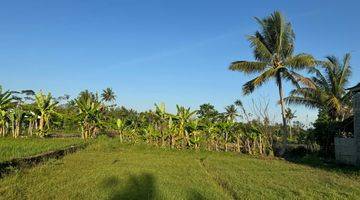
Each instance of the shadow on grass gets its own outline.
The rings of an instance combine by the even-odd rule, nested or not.
[[[354,166],[336,163],[335,160],[331,159],[325,159],[317,155],[313,154],[307,154],[309,155],[299,156],[291,156],[285,157],[285,160],[297,164],[305,165],[311,167],[320,169],[332,172],[336,172],[345,174],[350,175],[360,175],[360,168]]]
[[[151,200],[156,198],[157,194],[155,183],[155,179],[153,175],[145,173],[140,175],[134,175],[130,176],[128,180],[124,184],[116,177],[110,177],[104,180],[103,185],[104,188],[113,190],[112,191],[109,199],[114,200],[120,199],[127,200],[147,200]]]
[[[206,198],[199,192],[193,189],[192,189],[188,191],[187,198],[185,199],[192,200],[204,200],[208,199]]]
[[[105,179],[102,183],[102,187],[106,190],[108,190],[110,194],[109,199],[112,200],[119,200],[117,199],[126,200],[144,200],[163,199],[159,191],[157,191],[155,178],[153,175],[146,173],[139,175],[133,175],[129,177],[127,181],[123,182],[118,178],[114,176],[109,177]],[[199,192],[193,189],[190,189],[187,194],[186,199],[193,200],[203,200],[207,199]]]

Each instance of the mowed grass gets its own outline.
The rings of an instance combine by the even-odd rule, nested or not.
[[[11,138],[0,138],[0,162],[7,161],[12,159],[35,155],[40,153],[64,148],[73,145],[83,143],[83,140],[79,138],[63,138],[65,139],[59,138],[52,139],[44,138],[19,138],[15,139]]]
[[[99,139],[85,149],[58,160],[51,160],[39,166],[10,175],[0,180],[0,199],[357,199],[360,195],[360,179],[357,172],[345,173],[320,169],[291,163],[277,159],[265,159],[229,153],[204,152],[200,151],[164,149],[141,145],[121,145],[117,139]]]

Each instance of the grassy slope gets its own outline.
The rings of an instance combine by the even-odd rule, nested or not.
[[[0,180],[0,197],[4,199],[117,199],[131,199],[153,199],[229,199],[233,198],[242,199],[253,199],[305,198],[324,199],[333,198],[342,199],[346,198],[353,199],[360,195],[360,176],[353,174],[346,174],[322,170],[301,165],[293,164],[279,160],[269,160],[259,159],[247,156],[240,156],[228,153],[217,153],[186,151],[168,150],[142,146],[119,145],[116,140],[110,141],[103,140],[94,143],[86,149],[59,160],[52,161],[38,167],[15,174]]]
[[[74,144],[78,144],[84,141],[81,139],[76,139],[72,138],[66,139],[51,139],[31,138],[25,139],[21,138],[17,139],[9,138],[0,138],[0,162],[6,161],[14,158],[18,158],[33,155],[52,150],[60,149]]]

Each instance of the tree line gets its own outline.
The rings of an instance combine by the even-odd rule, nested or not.
[[[139,112],[116,106],[115,101],[116,97],[112,89],[108,88],[102,91],[101,95],[86,90],[80,93],[74,100],[67,95],[57,98],[52,97],[50,93],[46,94],[29,90],[17,92],[0,90],[0,135],[5,136],[10,134],[15,138],[21,135],[38,136],[42,137],[51,132],[57,130],[80,131],[83,138],[88,139],[102,133],[118,136],[122,141],[133,142],[143,141],[160,146],[169,146],[173,148],[206,148],[210,150],[216,150],[233,151],[266,155],[273,153],[275,144],[291,142],[295,139],[303,143],[311,143],[309,134],[305,133],[302,123],[291,124],[292,120],[296,117],[290,108],[286,108],[286,104],[299,104],[318,109],[321,116],[329,122],[341,122],[352,114],[351,93],[345,90],[351,75],[350,54],[346,54],[342,60],[334,56],[328,56],[323,60],[315,59],[312,55],[304,53],[295,54],[295,35],[292,26],[280,12],[276,11],[269,16],[262,19],[254,18],[259,25],[259,30],[247,37],[253,50],[255,61],[236,61],[231,63],[229,69],[233,71],[238,71],[248,74],[257,74],[254,78],[243,85],[243,92],[246,96],[270,80],[274,80],[279,90],[279,104],[281,109],[282,125],[272,122],[267,113],[267,105],[260,108],[254,103],[253,107],[257,107],[257,117],[252,116],[239,100],[226,107],[224,113],[220,113],[210,104],[203,104],[197,111],[181,106],[176,106],[177,112],[173,114],[167,112],[165,104],[156,104],[154,109],[144,112]],[[286,98],[283,89],[285,82],[290,82],[294,88]]]

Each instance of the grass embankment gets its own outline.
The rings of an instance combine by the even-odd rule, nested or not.
[[[34,168],[28,169],[0,180],[0,197],[4,199],[260,199],[278,199],[282,198],[291,199],[356,199],[360,194],[360,178],[355,172],[345,174],[340,172],[324,170],[303,165],[299,165],[276,159],[263,159],[229,153],[201,152],[182,150],[183,151],[156,148],[147,146],[137,145],[133,146],[120,144],[117,139],[99,139],[84,150],[67,156],[59,160],[54,160]]]
[[[56,150],[71,146],[72,145],[84,143],[82,139],[74,138],[63,138],[65,139],[59,138],[53,139],[31,138],[20,138],[16,139],[10,138],[0,138],[0,162],[8,161],[15,158],[20,158],[34,155],[39,154],[44,152]]]

